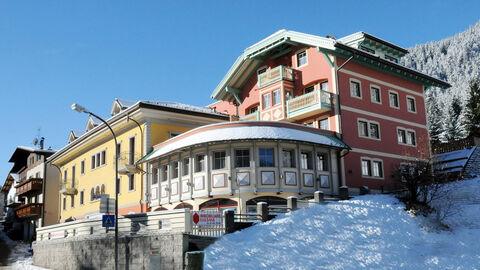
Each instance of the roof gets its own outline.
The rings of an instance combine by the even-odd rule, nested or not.
[[[10,173],[7,177],[1,189],[2,192],[8,192],[13,184],[13,183],[18,181],[19,177],[18,174]]]
[[[321,132],[321,130],[287,122],[269,121],[239,121],[226,123],[212,124],[197,128],[179,135],[164,142],[154,147],[155,150],[142,158],[140,162],[145,162],[172,152],[178,151],[184,148],[200,144],[217,142],[232,141],[257,140],[279,140],[303,142],[317,144],[335,148],[350,149],[348,145],[341,140],[331,135]]]
[[[214,90],[211,97],[218,100],[232,101],[237,98],[243,87],[251,76],[263,62],[267,56],[274,59],[283,55],[291,51],[291,46],[306,46],[315,47],[320,51],[335,54],[344,57],[349,57],[352,52],[376,63],[380,61],[381,65],[371,65],[372,68],[387,70],[393,69],[391,74],[404,77],[407,74],[406,78],[427,85],[446,87],[451,87],[448,83],[417,71],[405,67],[390,61],[382,59],[377,56],[369,54],[351,46],[350,41],[354,38],[362,38],[383,46],[390,46],[399,57],[407,52],[405,49],[364,32],[359,32],[338,40],[293,31],[281,30],[245,49],[243,53],[238,57],[227,73]],[[349,48],[350,53],[345,55],[346,47]],[[354,61],[360,61],[361,59],[357,57]]]
[[[459,150],[438,154],[434,156],[434,168],[437,173],[442,173],[461,172],[464,170],[465,166],[469,160],[474,151],[475,151],[476,147]]]
[[[186,104],[177,102],[163,101],[154,101],[146,100],[132,101],[120,99],[116,99],[112,108],[112,116],[116,105],[120,106],[123,110],[137,104],[151,105],[166,108],[176,109],[178,110],[196,112],[212,115],[227,117],[227,116],[221,113],[216,111],[209,107],[203,107]]]
[[[408,53],[408,50],[394,44],[386,41],[375,36],[369,34],[365,32],[361,31],[347,36],[339,39],[337,41],[341,42],[347,45],[357,45],[367,43],[384,50],[390,50],[392,54],[400,57]]]
[[[152,101],[136,101],[134,104],[105,120],[107,123],[111,124],[134,111],[141,108],[151,109],[160,111],[177,113],[185,115],[213,118],[221,120],[228,120],[230,116],[214,111],[213,109],[206,107],[200,107],[174,102]],[[59,150],[48,159],[49,162],[73,147],[83,140],[101,130],[105,125],[100,122],[100,124],[94,127]],[[129,104],[130,101],[121,100],[122,104]],[[117,103],[118,99],[117,98],[113,104]]]
[[[17,146],[9,160],[9,162],[15,163],[10,171],[10,173],[16,173],[23,168],[27,164],[27,160],[28,156],[32,153],[45,154],[43,155],[49,156],[55,153],[55,150],[47,149],[39,149],[31,147],[23,146]]]

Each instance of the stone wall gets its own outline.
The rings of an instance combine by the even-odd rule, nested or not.
[[[85,269],[114,269],[114,238],[111,234],[103,236],[87,236],[35,242],[33,246],[34,255],[33,260],[34,265],[56,270]],[[181,233],[148,233],[119,237],[118,249],[119,251],[119,269],[183,269],[184,265],[184,253],[188,250],[189,242],[189,235]]]

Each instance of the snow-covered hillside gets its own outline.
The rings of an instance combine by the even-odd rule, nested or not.
[[[477,24],[462,32],[454,36],[438,41],[434,41],[419,45],[408,49],[409,53],[401,59],[400,63],[408,67],[449,82],[452,86],[450,89],[444,90],[437,88],[430,89],[440,104],[439,108],[449,108],[454,96],[458,96],[463,104],[468,97],[469,87],[469,82],[474,78],[480,78],[480,20]],[[437,119],[447,120],[447,110],[440,110],[441,114]]]
[[[456,215],[445,221],[452,227],[451,231],[441,231],[428,229],[426,219],[411,217],[404,209],[404,205],[391,195],[370,195],[358,197],[351,200],[332,203],[312,207],[281,216],[267,223],[257,225],[233,234],[224,236],[206,250],[205,269],[212,269],[477,269],[480,265],[480,199],[480,178],[460,182],[450,186],[458,191],[454,201],[458,210]]]

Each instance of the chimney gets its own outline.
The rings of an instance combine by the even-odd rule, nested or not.
[[[40,149],[43,150],[44,148],[44,139],[46,138],[42,137],[41,137],[39,145],[40,145]]]

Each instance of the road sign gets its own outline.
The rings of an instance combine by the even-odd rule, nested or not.
[[[115,211],[115,199],[107,197],[101,197],[99,213],[114,213]]]
[[[113,215],[103,215],[102,220],[102,227],[114,227],[115,225],[115,216]]]

